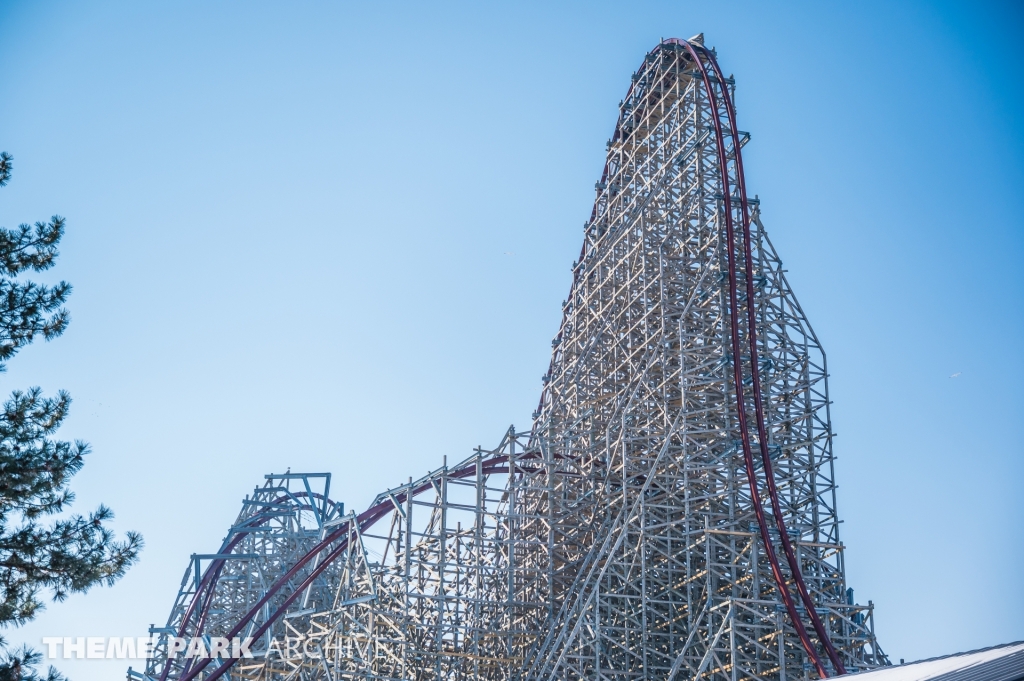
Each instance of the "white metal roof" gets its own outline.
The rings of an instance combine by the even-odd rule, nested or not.
[[[1024,679],[1024,641],[983,649],[847,675],[852,680],[855,675],[857,681],[1016,681]]]

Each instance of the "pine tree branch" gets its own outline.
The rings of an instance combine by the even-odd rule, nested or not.
[[[6,186],[11,174],[13,167],[12,163],[13,157],[7,152],[0,152],[0,187]]]
[[[18,626],[31,620],[44,606],[43,596],[59,602],[72,593],[83,593],[100,584],[113,585],[136,560],[143,545],[141,535],[129,531],[119,541],[109,527],[114,514],[103,505],[88,515],[73,515],[42,523],[42,519],[63,513],[75,498],[68,486],[89,452],[87,443],[57,440],[52,437],[68,415],[72,399],[65,391],[46,398],[39,388],[13,392],[0,409],[0,626]],[[19,349],[41,336],[48,341],[61,335],[71,319],[64,306],[72,287],[64,281],[50,287],[14,278],[29,270],[42,271],[54,266],[66,220],[54,215],[49,223],[23,224],[12,230],[0,228],[0,369]],[[52,666],[44,677],[34,669],[41,661],[41,654],[27,647],[11,650],[0,637],[0,681],[66,681]],[[5,186],[12,172],[12,156],[0,151],[0,186]]]

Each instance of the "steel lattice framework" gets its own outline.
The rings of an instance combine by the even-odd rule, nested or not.
[[[836,501],[825,356],[788,284],[744,182],[741,149],[750,136],[736,129],[733,85],[700,37],[664,41],[646,56],[622,104],[560,326],[538,409],[529,432],[507,431],[499,446],[385,492],[363,514],[347,514],[327,498],[329,476],[275,475],[249,499],[217,554],[194,557],[166,627],[153,630],[166,636],[254,636],[255,659],[190,661],[168,656],[165,644],[139,677],[154,681],[319,679],[802,679],[823,677],[889,663],[875,641],[872,607],[855,604],[845,582]]]

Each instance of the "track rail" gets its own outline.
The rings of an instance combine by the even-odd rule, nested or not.
[[[749,486],[760,533],[771,567],[773,576],[789,616],[804,647],[821,677],[828,675],[799,615],[783,574],[768,529],[753,458],[744,392],[739,329],[737,265],[728,157],[718,97],[708,71],[700,54],[709,55],[709,51],[697,43],[700,53],[689,41],[680,40],[673,42],[687,50],[700,74],[711,105],[720,167],[726,231],[729,295],[730,340],[733,359],[733,384],[736,402],[737,417]],[[739,145],[733,128],[733,145],[735,158],[739,159]],[[748,311],[753,309],[753,297],[747,297]],[[757,368],[752,359],[752,374],[756,374]],[[737,162],[737,175],[741,176],[742,168]],[[719,79],[723,91],[727,90],[724,82]],[[753,327],[747,333],[753,339]],[[744,214],[744,227],[747,221]],[[741,202],[745,202],[741,194]]]
[[[184,637],[194,614],[196,619],[195,632],[199,636],[203,631],[213,598],[215,585],[226,563],[226,559],[219,558],[212,561],[202,576],[198,587],[183,616],[177,633],[178,637]],[[217,554],[229,554],[245,536],[245,531],[261,525],[273,519],[277,513],[264,511],[255,515],[233,529],[234,531],[226,537]],[[291,498],[297,501],[301,497],[309,497],[306,492],[299,491],[291,495],[285,495],[275,499],[273,503],[281,503]],[[159,677],[159,681],[166,681],[171,666],[168,658]],[[296,509],[317,511],[310,501],[306,506],[299,505]],[[329,503],[329,499],[315,492],[313,498]],[[188,659],[182,672],[187,674],[191,667],[192,660]],[[195,607],[202,601],[198,611]]]
[[[784,553],[799,594],[817,635],[836,671],[844,675],[845,669],[819,617],[802,576],[799,562],[792,547],[781,509],[769,451],[763,406],[757,347],[757,334],[749,212],[735,110],[723,75],[714,54],[701,44],[672,38],[668,43],[682,46],[688,51],[701,75],[712,109],[721,173],[726,230],[729,291],[730,340],[733,357],[733,380],[741,439],[747,476],[760,533],[772,569],[772,573],[788,614],[802,644],[822,678],[827,678],[829,674],[808,634],[789,589],[768,530],[752,451],[743,382],[739,329],[737,264],[735,230],[725,134],[723,130],[719,98],[712,82],[712,77],[720,84],[724,106],[729,125],[736,171],[737,190],[740,203],[748,334],[753,400],[758,441],[767,488]],[[709,73],[701,54],[711,65],[714,73]]]
[[[324,558],[263,623],[249,634],[254,639],[261,637],[278,619],[284,616],[291,604],[331,563],[343,554],[348,545],[347,536],[352,523],[361,530],[371,527],[394,509],[394,502],[390,497],[375,504],[361,514],[338,524],[336,529],[329,533],[299,560],[266,591],[264,595],[239,621],[225,636],[230,639],[238,636],[268,602],[307,564],[326,550],[331,549]],[[499,454],[479,462],[484,476],[510,472],[509,455]],[[428,477],[418,485],[393,495],[396,502],[400,503],[434,488],[434,480],[440,480],[440,473]],[[464,478],[477,474],[478,461],[474,458],[446,472],[447,478]],[[211,658],[202,658],[179,681],[192,681],[211,663]],[[215,681],[230,669],[237,660],[229,657],[203,680]],[[528,454],[516,460],[530,459]]]
[[[745,284],[747,303],[747,320],[753,397],[760,452],[773,513],[784,551],[800,596],[817,635],[837,673],[841,675],[847,672],[831,641],[807,588],[784,521],[768,446],[768,438],[763,406],[758,355],[756,312],[754,307],[753,268],[749,210],[735,110],[722,72],[713,53],[700,45],[699,49],[708,58],[722,87],[722,93],[731,129],[736,167],[737,185],[741,205]],[[736,292],[735,272],[730,271],[731,315],[735,316]],[[766,545],[771,547],[763,520],[759,518],[762,538]],[[772,566],[780,590],[788,594],[787,586]],[[752,461],[747,460],[748,480],[756,481]],[[726,189],[725,196],[727,218],[731,221],[730,194]],[[827,677],[819,658],[813,656],[821,677]],[[790,617],[797,622],[799,613],[790,611]],[[737,396],[741,395],[742,385],[736,381]],[[730,259],[734,254],[732,238],[730,234]],[[748,434],[744,431],[743,442],[748,445]],[[770,548],[769,555],[774,557],[774,549]],[[734,358],[739,356],[734,349]],[[733,362],[737,368],[740,362]],[[739,412],[743,414],[742,403]],[[733,319],[734,335],[736,327]],[[756,504],[760,511],[762,505]]]

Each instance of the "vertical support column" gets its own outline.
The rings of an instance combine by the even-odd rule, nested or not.
[[[447,503],[448,477],[447,456],[445,456],[440,477],[438,505],[439,519],[438,541],[437,586],[437,605],[435,639],[435,656],[436,678],[442,679],[443,638],[445,627],[446,586],[447,548]]]
[[[402,631],[400,632],[402,653],[402,669],[403,677],[407,679],[410,669],[410,647],[414,643],[410,638],[410,633],[414,625],[410,610],[412,590],[412,575],[411,571],[412,553],[412,523],[413,509],[411,489],[412,480],[410,476],[408,484],[410,492],[406,495],[405,529],[404,566],[402,581],[402,593],[405,611]]]
[[[779,665],[779,681],[787,681],[786,676],[786,660],[785,637],[784,619],[782,610],[776,608],[776,619],[778,647]]]

